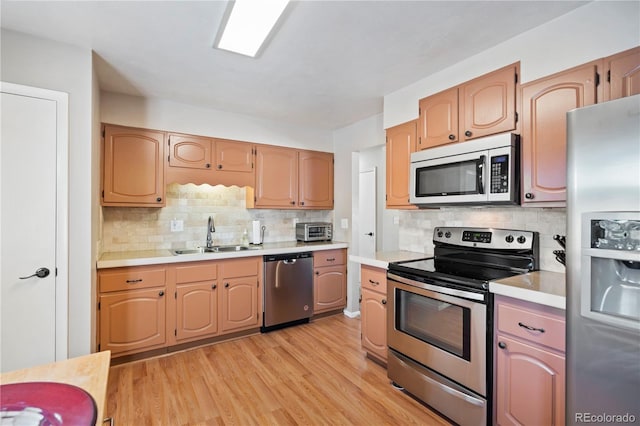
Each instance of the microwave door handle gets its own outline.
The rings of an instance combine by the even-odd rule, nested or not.
[[[483,171],[485,163],[486,157],[485,155],[481,155],[477,162],[476,167],[477,165],[477,179],[478,189],[479,194],[483,194],[485,193],[484,186],[484,175]]]

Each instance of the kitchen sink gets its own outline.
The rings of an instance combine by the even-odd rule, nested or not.
[[[236,251],[255,250],[260,249],[260,246],[253,246],[231,245],[223,245],[219,246],[214,246],[209,248],[205,247],[201,247],[190,249],[174,249],[170,250],[173,255],[198,254],[201,253],[233,252]]]

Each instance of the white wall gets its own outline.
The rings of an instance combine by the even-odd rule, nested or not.
[[[519,61],[521,65],[521,82],[526,82],[640,45],[640,1],[597,1],[586,5],[556,19],[522,34],[439,72],[424,78],[411,85],[384,96],[384,129],[418,118],[418,101],[422,98],[459,84],[506,65]]]
[[[3,29],[1,33],[1,73],[3,81],[69,93],[69,282],[69,356],[73,357],[90,353],[92,345],[92,308],[95,304],[92,294],[95,290],[95,267],[92,244],[93,189],[96,173],[94,169],[94,148],[92,140],[92,59],[90,51]]]
[[[101,120],[106,123],[178,132],[265,144],[269,144],[331,152],[333,151],[331,131],[314,129],[304,126],[289,125],[285,123],[271,121],[254,117],[159,99],[151,99],[108,92],[102,92],[100,102]]]

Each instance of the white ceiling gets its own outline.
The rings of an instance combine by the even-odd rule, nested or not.
[[[395,0],[373,1],[294,1],[288,7],[269,43],[255,59],[211,48],[228,5],[226,1],[76,1],[13,1],[1,0],[1,27],[92,49],[98,55],[97,72],[102,90],[141,96],[159,98],[317,128],[334,129],[382,112],[383,96],[583,5],[586,1],[409,1]]]

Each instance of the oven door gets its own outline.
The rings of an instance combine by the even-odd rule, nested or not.
[[[388,278],[388,301],[392,309],[388,319],[388,347],[394,350],[484,397],[488,396],[486,374],[487,306],[484,301],[484,295],[417,282],[389,273]],[[467,298],[481,299],[476,301]]]

